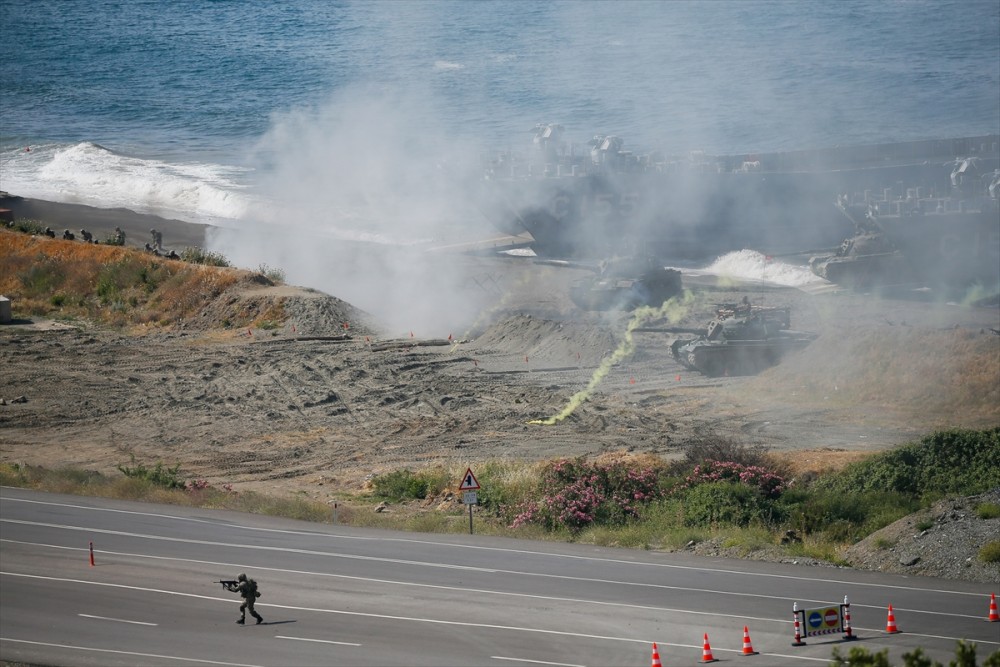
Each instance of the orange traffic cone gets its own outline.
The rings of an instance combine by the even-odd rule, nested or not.
[[[759,653],[755,651],[754,652],[751,642],[747,626],[744,626],[743,641],[742,655],[756,655]]]
[[[662,664],[658,652],[656,643],[654,642],[652,646],[652,663],[651,667],[662,667]]]
[[[991,598],[989,607],[989,611],[988,622],[1000,622],[1000,614],[998,614],[998,609],[995,597],[995,594],[991,593]]]
[[[706,632],[703,641],[703,656],[700,662],[703,663],[710,663],[719,661],[713,657],[710,646],[708,637]]]
[[[893,611],[893,608],[891,604],[889,604],[888,609],[887,624],[885,632],[891,634],[900,633],[900,631],[897,627]]]

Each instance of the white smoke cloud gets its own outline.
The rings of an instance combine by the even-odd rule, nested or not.
[[[392,334],[412,330],[426,336],[445,336],[474,320],[487,295],[468,286],[475,281],[453,254],[432,249],[497,236],[476,204],[477,183],[480,176],[479,151],[449,131],[447,115],[435,111],[433,101],[419,94],[359,86],[339,91],[322,107],[296,110],[273,117],[271,128],[255,149],[261,191],[275,208],[255,211],[235,227],[213,230],[208,245],[241,266],[265,264],[282,268],[289,283],[311,287],[343,299],[377,316]],[[429,117],[442,119],[436,126],[428,123]]]

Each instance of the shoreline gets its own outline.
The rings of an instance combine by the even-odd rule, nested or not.
[[[141,248],[152,240],[150,230],[155,229],[162,233],[164,249],[180,251],[188,247],[203,247],[209,225],[165,218],[157,215],[140,213],[124,208],[105,209],[82,204],[70,204],[22,197],[5,192],[0,197],[0,209],[8,209],[12,211],[15,220],[22,219],[38,220],[48,226],[59,236],[67,229],[78,236],[80,229],[88,230],[96,240],[103,240],[113,236],[116,226],[126,233],[126,245]]]

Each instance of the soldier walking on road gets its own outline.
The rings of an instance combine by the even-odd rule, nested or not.
[[[240,607],[241,617],[235,623],[244,625],[246,612],[248,610],[251,616],[255,618],[257,624],[262,624],[263,618],[254,610],[254,605],[256,598],[260,597],[255,580],[247,578],[246,573],[241,573],[238,577],[236,586],[229,590],[239,593],[244,600]]]

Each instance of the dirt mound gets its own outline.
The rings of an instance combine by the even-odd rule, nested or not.
[[[534,360],[538,363],[568,365],[592,364],[615,349],[619,343],[610,329],[572,320],[560,321],[524,315],[515,315],[495,323],[468,345],[468,352],[491,352],[496,355],[508,355],[514,357],[528,357],[528,363]]]
[[[983,563],[978,557],[979,551],[986,543],[1000,539],[1000,518],[981,519],[975,509],[982,503],[1000,504],[1000,487],[979,495],[938,501],[929,509],[908,516],[876,532],[848,549],[844,554],[847,561],[859,569],[986,582],[1000,581],[1000,563]]]
[[[380,328],[371,315],[338,298],[307,288],[261,284],[259,277],[249,277],[225,291],[202,308],[192,324],[200,329],[223,329],[238,326],[256,327],[270,330],[280,329],[283,333],[301,336],[326,336],[341,335],[378,336]]]

